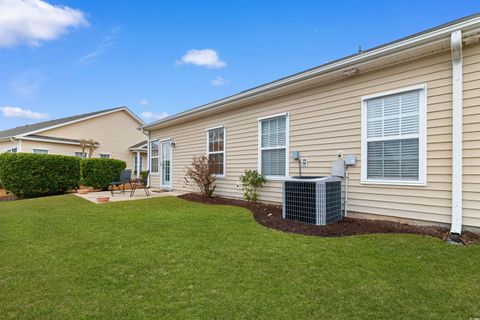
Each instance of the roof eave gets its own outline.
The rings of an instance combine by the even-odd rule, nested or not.
[[[458,30],[469,30],[476,27],[480,24],[480,16],[476,15],[475,17],[442,27],[410,37],[405,38],[369,50],[360,54],[347,57],[282,79],[245,91],[239,93],[177,114],[145,125],[142,128],[146,131],[150,131],[159,128],[164,125],[167,125],[175,120],[179,120],[218,108],[226,109],[228,107],[232,107],[246,100],[265,95],[266,93],[287,88],[292,85],[313,78],[319,77],[342,69],[351,68],[367,61],[380,58],[423,45],[432,42],[450,37],[451,33]]]

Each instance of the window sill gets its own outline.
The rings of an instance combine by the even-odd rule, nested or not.
[[[217,178],[222,179],[226,177],[226,175],[224,174],[220,175],[214,174],[213,176]]]
[[[414,181],[394,180],[363,180],[362,179],[361,184],[366,185],[382,185],[403,186],[416,186],[423,187],[427,185],[427,183],[426,182],[418,181]]]
[[[288,179],[290,177],[286,176],[266,176],[267,181],[283,181]]]

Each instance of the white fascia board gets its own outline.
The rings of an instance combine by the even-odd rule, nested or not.
[[[75,145],[77,146],[81,144],[80,143],[64,141],[58,141],[46,139],[36,138],[29,137],[27,136],[25,137],[19,136],[14,137],[19,140],[23,140],[34,141],[44,142],[56,144],[60,144]],[[97,142],[96,146],[100,145]]]
[[[284,87],[300,81],[304,80],[340,69],[378,58],[427,43],[441,39],[448,39],[452,32],[471,27],[480,24],[480,17],[476,17],[471,19],[428,32],[414,37],[402,40],[347,58],[310,70],[263,85],[258,87],[190,110],[153,122],[142,127],[145,130],[153,130],[156,125],[167,123],[174,120],[196,114],[219,107],[225,108],[234,103]]]

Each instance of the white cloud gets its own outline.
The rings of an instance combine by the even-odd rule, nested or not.
[[[27,97],[34,95],[44,84],[47,79],[47,77],[42,70],[38,69],[31,69],[33,70],[28,70],[17,74],[9,81],[9,85],[12,90],[16,93],[22,96]]]
[[[44,119],[49,117],[48,113],[44,113],[34,112],[30,110],[19,108],[21,107],[6,106],[2,106],[4,107],[0,107],[0,111],[2,112],[4,117],[13,118],[37,119]]]
[[[78,63],[79,62],[83,64],[93,61],[97,58],[102,54],[106,52],[114,45],[117,32],[121,28],[117,26],[110,29],[109,33],[104,37],[100,43],[93,51],[86,54],[78,59]]]
[[[197,66],[201,66],[209,68],[221,68],[227,66],[226,62],[222,61],[216,51],[212,49],[201,49],[203,50],[192,49],[187,52],[178,62],[177,60],[177,65],[192,64]]]
[[[147,106],[149,105],[149,101],[146,99],[144,98],[140,100],[139,103],[139,104],[143,106]]]
[[[141,113],[141,117],[145,119],[146,120],[158,120],[169,116],[169,114],[164,112],[155,113],[155,112],[146,111]]]
[[[56,39],[67,32],[70,27],[78,27],[89,25],[82,11],[65,6],[52,5],[42,0],[0,0],[0,47],[14,46],[20,44],[25,44],[35,46],[39,46],[42,42]]]
[[[217,77],[211,80],[210,83],[211,85],[216,86],[222,86],[228,84],[229,82],[228,80],[223,78],[219,76],[217,76]]]

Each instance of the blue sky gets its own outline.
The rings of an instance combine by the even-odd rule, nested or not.
[[[383,1],[379,2],[339,1],[122,1],[25,0],[28,8],[18,7],[19,0],[0,0],[0,11],[8,12],[12,19],[0,19],[0,130],[23,124],[119,106],[126,105],[148,122],[168,114],[173,114],[199,105],[356,52],[359,46],[367,49],[479,11],[479,1]]]

